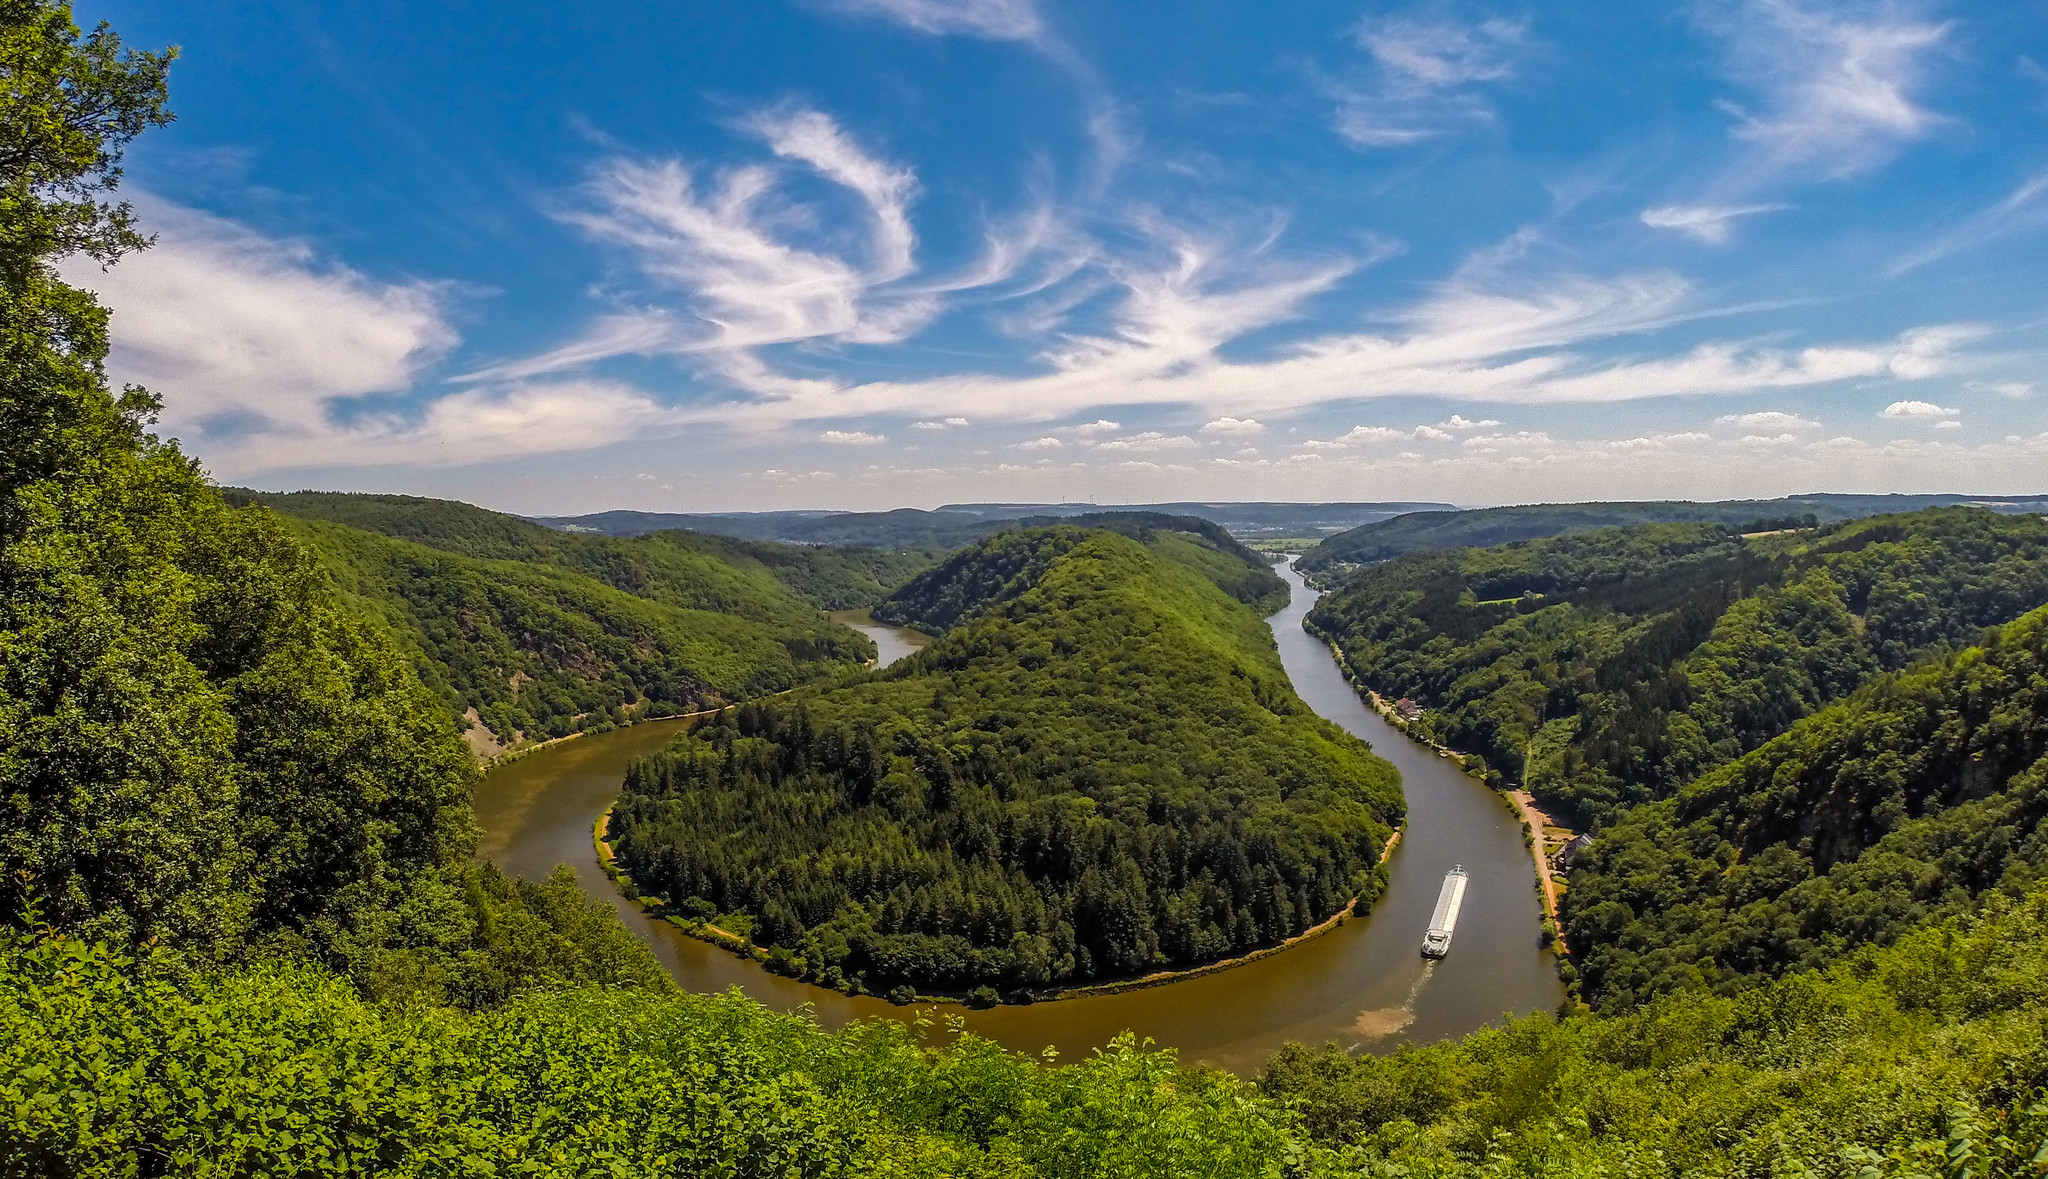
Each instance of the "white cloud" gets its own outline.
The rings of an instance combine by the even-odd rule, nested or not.
[[[1960,415],[1960,409],[1942,407],[1936,404],[1922,400],[1901,400],[1890,403],[1882,412],[1881,417],[1892,419],[1922,420],[1937,418],[1954,418]]]
[[[267,427],[208,450],[209,464],[224,474],[338,466],[455,466],[598,448],[636,437],[679,431],[684,427],[677,414],[631,386],[609,381],[568,380],[559,382],[467,389],[429,402],[420,411],[361,414],[344,423],[325,422],[313,428]]]
[[[834,0],[834,6],[844,11],[888,19],[916,31],[934,35],[954,34],[993,40],[1036,40],[1045,30],[1033,0]]]
[[[1736,206],[1700,206],[1666,205],[1644,210],[1640,217],[1643,224],[1656,228],[1672,229],[1710,244],[1724,244],[1731,239],[1734,221],[1738,218],[1787,209],[1785,204],[1749,204]]]
[[[2030,398],[2036,388],[2033,383],[2016,381],[1988,382],[1973,382],[1968,383],[1967,387],[1975,391],[1990,392],[2014,399]]]
[[[1941,421],[1937,423],[1936,428],[1945,430],[1956,429],[1961,429],[1963,424],[1958,420],[1951,419]]]
[[[1120,423],[1105,419],[1098,419],[1092,422],[1067,427],[1063,428],[1076,435],[1090,436],[1114,432],[1123,428]]]
[[[1448,420],[1437,424],[1438,429],[1450,431],[1466,431],[1475,429],[1496,428],[1502,424],[1499,420],[1487,419],[1477,421],[1469,420],[1458,414],[1453,414]]]
[[[1453,436],[1449,431],[1428,425],[1419,425],[1414,430],[1412,435],[1415,439],[1430,441],[1449,441]]]
[[[817,173],[860,194],[876,221],[872,264],[876,278],[888,279],[910,274],[915,237],[906,210],[918,184],[913,172],[884,164],[855,145],[833,119],[815,110],[791,109],[756,114],[749,124],[778,156],[798,160],[811,166]]]
[[[2028,179],[2002,201],[1966,219],[1960,224],[1902,256],[1891,267],[1889,272],[1895,276],[1952,255],[1977,249],[2003,238],[2048,226],[2048,170]]]
[[[962,417],[948,417],[941,420],[922,420],[911,423],[911,428],[926,431],[937,431],[955,428],[962,428],[970,425],[969,419]]]
[[[1265,432],[1266,426],[1254,419],[1242,419],[1226,416],[1222,416],[1208,422],[1201,427],[1201,432],[1212,434],[1255,434]]]
[[[1016,444],[1016,448],[1024,450],[1053,449],[1061,447],[1063,443],[1060,438],[1052,436],[1045,436],[1022,442]]]
[[[1142,452],[1191,449],[1200,447],[1200,443],[1189,435],[1178,435],[1170,436],[1158,431],[1146,431],[1120,438],[1095,443],[1093,448],[1104,451]]]
[[[1755,429],[1793,430],[1817,427],[1819,422],[1796,414],[1780,411],[1757,411],[1747,413],[1726,415],[1716,419],[1717,424],[1731,425]]]
[[[1410,433],[1381,426],[1366,426],[1360,425],[1353,428],[1338,440],[1344,443],[1358,443],[1404,439],[1410,437]]]
[[[1755,92],[1760,101],[1755,110],[1738,110],[1737,137],[1754,145],[1759,155],[1752,165],[1759,173],[1814,170],[1825,176],[1849,175],[1887,161],[1903,145],[1926,134],[1944,119],[1919,105],[1915,95],[1928,74],[1928,59],[1948,42],[1949,26],[1912,19],[1896,5],[1842,6],[1791,0],[1752,0],[1722,11],[1714,23],[1730,41],[1732,75]]]
[[[1336,128],[1341,135],[1360,147],[1387,148],[1406,146],[1493,121],[1494,109],[1474,91],[1477,84],[1509,79],[1526,48],[1527,23],[1496,18],[1472,24],[1403,15],[1365,21],[1358,29],[1358,42],[1372,60],[1372,80],[1362,87],[1339,89]]]
[[[342,265],[323,261],[305,244],[266,238],[238,224],[144,197],[140,205],[157,244],[104,271],[81,259],[65,264],[65,278],[97,292],[113,310],[111,371],[115,381],[145,384],[165,396],[165,427],[192,440],[213,422],[231,433],[255,429],[315,432],[327,429],[334,402],[362,395],[399,391],[410,386],[425,365],[456,342],[456,334],[443,315],[441,291],[422,283],[380,283]]]
[[[854,446],[869,446],[881,444],[886,441],[887,436],[863,431],[826,430],[819,435],[819,440],[833,445]]]

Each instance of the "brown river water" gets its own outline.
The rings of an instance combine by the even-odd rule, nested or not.
[[[1554,1009],[1564,996],[1552,957],[1540,946],[1540,912],[1532,866],[1517,820],[1502,797],[1401,735],[1359,700],[1325,646],[1300,628],[1317,594],[1283,565],[1294,599],[1271,619],[1282,661],[1300,696],[1317,712],[1367,741],[1402,772],[1409,824],[1392,857],[1390,885],[1370,912],[1283,952],[1231,969],[1142,990],[979,1011],[947,1005],[971,1031],[1034,1055],[1048,1045],[1070,1061],[1127,1030],[1193,1060],[1249,1075],[1284,1041],[1335,1042],[1370,1053],[1455,1036],[1514,1014]],[[612,905],[686,987],[703,992],[736,987],[777,1010],[809,1007],[826,1027],[861,1018],[909,1019],[918,1011],[794,982],[652,919],[621,895],[594,861],[592,826],[615,798],[628,762],[665,744],[678,730],[676,722],[652,722],[557,744],[492,771],[477,792],[483,854],[511,873],[539,878],[563,861],[573,865],[588,892]],[[1434,963],[1420,957],[1419,946],[1444,874],[1454,865],[1463,865],[1470,878],[1450,956]],[[885,665],[929,641],[928,637],[837,614],[877,640]]]

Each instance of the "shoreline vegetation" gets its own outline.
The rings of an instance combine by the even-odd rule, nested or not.
[[[1535,883],[1541,902],[1547,946],[1561,962],[1567,960],[1569,951],[1563,936],[1559,907],[1564,884],[1552,869],[1546,856],[1544,830],[1553,823],[1538,801],[1525,789],[1510,791],[1492,786],[1470,771],[1470,755],[1417,735],[1384,696],[1364,684],[1353,672],[1339,645],[1320,633],[1347,682],[1376,713],[1406,739],[1457,765],[1470,778],[1494,791],[1523,824],[1525,843],[1530,849],[1535,871]]]
[[[1029,997],[1029,1005],[1138,991],[1222,972],[1272,956],[1338,928],[1356,916],[1370,915],[1356,911],[1362,897],[1355,897],[1323,922],[1277,943],[1244,954],[1180,970],[1156,972],[1132,978],[1111,980]],[[593,826],[593,846],[598,863],[622,894],[652,918],[666,923],[685,934],[765,965],[769,952],[736,933],[703,920],[688,918],[676,912],[660,898],[642,893],[618,863],[606,835],[615,806],[607,808]],[[969,1005],[967,994],[918,992],[909,1005],[940,1004]],[[1405,819],[1384,844],[1375,873],[1383,879],[1389,859],[1405,832]],[[888,1001],[887,995],[869,996]]]

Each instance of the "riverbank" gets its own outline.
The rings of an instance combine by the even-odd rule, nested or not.
[[[1340,927],[1355,915],[1360,898],[1354,898],[1327,919],[1297,935],[1241,955],[1180,970],[1156,972],[1138,977],[1072,987],[1044,995],[1033,995],[1027,1005],[1120,994],[1211,975],[1262,960]],[[665,922],[682,933],[760,962],[768,960],[767,951],[735,933],[702,921],[675,919],[661,898],[641,894],[629,875],[618,866],[606,834],[614,807],[608,807],[593,826],[592,836],[597,862],[623,895],[641,908],[651,919]],[[915,1004],[966,1004],[965,995],[916,993]],[[1398,827],[1385,842],[1376,871],[1384,882],[1387,863],[1403,834]]]
[[[1562,925],[1559,915],[1559,900],[1562,884],[1553,871],[1546,854],[1545,830],[1556,825],[1526,788],[1510,791],[1496,790],[1522,823],[1526,842],[1531,852],[1546,933],[1552,950],[1560,959],[1568,958],[1568,947],[1562,936]],[[1391,702],[1357,679],[1337,642],[1319,633],[1346,680],[1381,718],[1407,739],[1465,770],[1469,763],[1467,754],[1416,735]]]

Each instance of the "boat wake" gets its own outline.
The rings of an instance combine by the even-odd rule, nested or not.
[[[1414,1022],[1417,998],[1436,970],[1436,961],[1426,961],[1422,969],[1402,1003],[1396,1006],[1360,1011],[1351,1029],[1363,1039],[1351,1045],[1351,1050],[1356,1051],[1368,1044],[1396,1034],[1404,1030]]]

